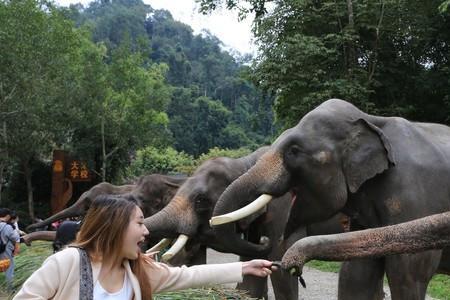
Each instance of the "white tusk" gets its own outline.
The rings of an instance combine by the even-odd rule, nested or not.
[[[256,212],[262,208],[268,203],[272,200],[273,196],[267,194],[263,194],[255,200],[246,206],[241,208],[237,210],[223,215],[212,217],[209,222],[211,226],[219,225],[237,221],[246,217]]]
[[[163,239],[151,248],[146,251],[146,253],[157,252],[163,249],[168,246],[171,242],[173,240],[166,238]]]
[[[176,241],[169,250],[164,253],[161,258],[162,258],[162,260],[166,262],[168,261],[175,255],[184,247],[188,240],[188,236],[184,235],[185,234],[180,234]]]

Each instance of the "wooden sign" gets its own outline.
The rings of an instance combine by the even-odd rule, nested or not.
[[[70,159],[68,153],[62,150],[54,150],[53,153],[52,176],[52,186],[51,203],[52,215],[62,210],[70,200],[72,196],[72,182],[76,182],[91,181],[91,173],[85,161]]]
[[[85,181],[90,181],[91,179],[91,175],[89,170],[85,161],[75,160],[69,160],[67,168],[67,176],[72,182]]]

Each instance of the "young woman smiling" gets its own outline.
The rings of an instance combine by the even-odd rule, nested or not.
[[[164,291],[170,291],[205,285],[235,282],[241,281],[243,275],[253,275],[263,277],[271,274],[272,262],[265,260],[185,267],[170,267],[162,263],[155,262],[149,257],[141,253],[140,245],[145,239],[149,232],[143,223],[144,217],[142,211],[134,201],[110,195],[104,195],[97,198],[92,204],[85,217],[74,244],[67,248],[49,257],[38,270],[33,273],[23,285],[21,289],[13,299],[17,300],[26,299],[57,299],[66,300],[70,299],[95,300],[131,300],[152,299],[152,294]]]

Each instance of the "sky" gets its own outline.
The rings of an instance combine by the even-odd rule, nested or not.
[[[252,42],[251,25],[251,21],[250,17],[239,22],[237,13],[223,9],[219,9],[206,16],[198,13],[198,6],[194,0],[143,0],[144,3],[148,4],[155,9],[165,9],[170,11],[174,19],[190,25],[193,29],[195,34],[200,34],[202,29],[206,29],[219,38],[223,42],[226,49],[231,48],[243,54],[248,53],[255,54],[256,48]],[[60,6],[67,6],[71,4],[80,3],[84,5],[88,4],[92,0],[55,0]]]

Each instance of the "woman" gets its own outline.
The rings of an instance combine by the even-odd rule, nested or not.
[[[38,270],[33,273],[23,285],[21,289],[13,299],[58,299],[65,300],[74,299],[93,300],[114,299],[129,300],[152,299],[152,294],[164,291],[171,291],[191,287],[242,281],[242,275],[253,275],[263,277],[271,274],[272,262],[264,260],[254,260],[245,262],[187,267],[169,267],[164,264],[155,262],[145,255],[141,254],[141,246],[149,232],[143,223],[144,217],[142,211],[134,201],[125,200],[117,196],[104,195],[97,198],[91,206],[86,215],[75,242],[72,246],[49,257]]]

